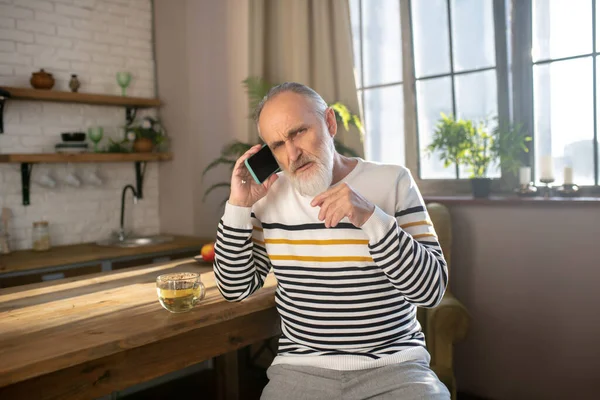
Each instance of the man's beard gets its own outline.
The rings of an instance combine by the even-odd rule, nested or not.
[[[294,188],[298,191],[300,195],[307,196],[315,196],[328,189],[332,183],[334,146],[332,140],[326,139],[319,150],[319,155],[315,155],[303,153],[301,158],[290,164],[289,169],[283,171],[290,180]],[[313,163],[309,170],[295,174],[296,170],[309,162]]]

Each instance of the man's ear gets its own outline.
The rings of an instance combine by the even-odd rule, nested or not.
[[[328,130],[329,133],[332,138],[336,136],[337,130],[337,122],[334,110],[330,107],[328,107],[325,112],[325,119]]]

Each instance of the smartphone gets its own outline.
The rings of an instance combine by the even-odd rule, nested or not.
[[[265,144],[259,151],[244,161],[246,166],[256,183],[261,184],[267,180],[271,175],[280,171],[280,168],[269,147]]]

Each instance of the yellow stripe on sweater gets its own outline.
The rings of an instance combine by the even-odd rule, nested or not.
[[[372,257],[356,256],[324,256],[320,257],[316,256],[306,256],[284,255],[268,255],[271,260],[298,261],[326,262],[342,262],[346,261],[361,262],[373,262]]]
[[[409,228],[410,227],[423,225],[427,225],[431,226],[432,224],[431,222],[426,220],[421,220],[423,221],[419,221],[408,223],[399,226],[403,229]]]
[[[316,240],[303,240],[281,239],[267,239],[264,241],[268,244],[281,244],[304,245],[369,245],[369,240],[353,239],[338,239]]]
[[[424,237],[433,237],[437,238],[437,236],[435,234],[431,233],[422,233],[424,234],[419,234],[412,236],[414,240],[415,239],[416,239]]]
[[[253,227],[254,230],[262,232],[263,230],[263,228],[262,227],[254,226]]]

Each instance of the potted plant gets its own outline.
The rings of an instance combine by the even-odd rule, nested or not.
[[[207,172],[220,165],[227,165],[232,171],[237,159],[254,145],[263,143],[260,139],[255,143],[247,143],[239,141],[232,141],[224,146],[219,157],[212,161],[203,171],[202,176],[204,177]],[[266,95],[272,86],[263,79],[259,77],[248,77],[243,81],[249,100],[249,105],[251,110],[255,110],[259,103]],[[336,102],[328,105],[334,110],[337,122],[343,125],[346,130],[351,126],[355,126],[362,135],[363,127],[359,116],[352,113],[342,102]],[[334,140],[335,148],[340,153],[352,157],[357,157],[358,155],[354,150],[342,144],[341,142]],[[205,201],[208,195],[214,190],[220,188],[230,188],[230,182],[220,182],[210,186],[205,192],[202,200]]]
[[[133,124],[126,127],[126,138],[133,143],[132,148],[134,152],[151,152],[166,140],[166,132],[159,120],[149,116],[144,118],[137,124]]]
[[[474,197],[488,197],[490,192],[491,180],[487,175],[490,165],[496,163],[505,171],[516,174],[521,163],[520,159],[522,154],[529,151],[526,143],[532,139],[522,130],[520,125],[506,124],[498,124],[497,116],[476,124],[471,120],[457,119],[452,115],[446,115],[442,113],[435,130],[431,144],[426,149],[429,155],[437,151],[440,158],[444,162],[444,166],[448,167],[454,164],[457,169],[462,165],[468,167]]]

